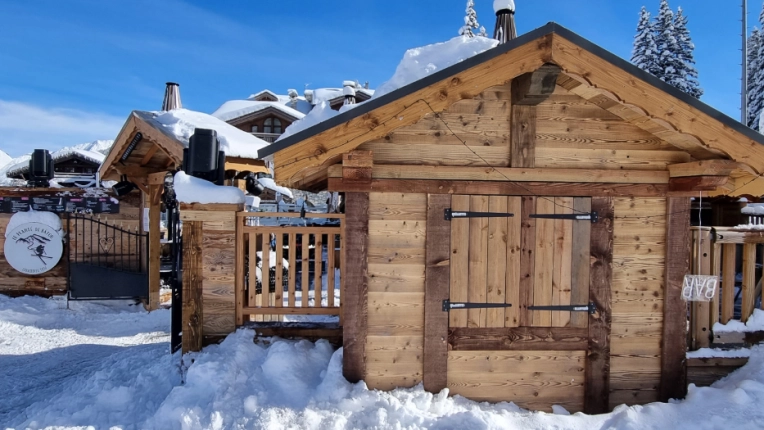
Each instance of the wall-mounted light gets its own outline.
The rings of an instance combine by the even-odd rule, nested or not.
[[[142,132],[137,132],[133,138],[128,145],[124,152],[120,158],[120,162],[123,164],[127,160],[138,144],[143,138]]]

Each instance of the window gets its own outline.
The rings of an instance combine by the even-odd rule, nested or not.
[[[264,133],[272,133],[272,130],[273,118],[268,118],[265,120],[264,127]]]
[[[282,129],[282,125],[280,119],[276,118],[266,118],[264,125],[264,133],[282,134],[283,130]]]
[[[258,131],[258,125],[252,125],[251,128],[251,132],[253,133],[257,133]]]
[[[278,119],[274,119],[274,129],[273,133],[277,134],[281,134],[282,132],[281,121]]]

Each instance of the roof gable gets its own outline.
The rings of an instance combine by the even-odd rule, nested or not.
[[[552,23],[383,96],[360,105],[354,109],[287,138],[261,151],[259,156],[273,156],[276,179],[288,184],[302,170],[330,164],[344,153],[356,148],[364,142],[380,137],[399,127],[414,123],[429,113],[441,112],[459,100],[472,98],[485,88],[505,84],[515,77],[534,71],[546,63],[558,64],[567,78],[566,89],[683,149],[699,159],[728,157],[751,166],[757,173],[764,170],[764,137],[746,126],[665,83],[564,28]]]

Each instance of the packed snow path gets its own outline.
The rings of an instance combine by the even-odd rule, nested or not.
[[[0,428],[101,429],[291,429],[396,428],[472,429],[516,428],[521,429],[764,429],[764,346],[752,350],[750,364],[709,388],[691,388],[687,401],[616,409],[613,413],[599,416],[569,415],[560,408],[553,414],[524,411],[509,403],[493,405],[473,402],[460,397],[448,397],[446,391],[433,396],[419,387],[388,392],[369,391],[363,383],[351,384],[342,378],[342,351],[333,351],[328,342],[287,341],[275,339],[267,344],[254,344],[252,331],[241,330],[221,343],[185,359],[189,365],[182,385],[179,374],[179,355],[169,355],[168,335],[169,311],[146,313],[137,307],[120,304],[73,303],[68,311],[61,300],[33,298],[10,299],[0,295]]]

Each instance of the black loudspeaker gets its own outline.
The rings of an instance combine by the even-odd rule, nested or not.
[[[49,181],[54,178],[54,164],[51,156],[48,150],[40,149],[35,149],[32,154],[29,163],[29,176],[28,185],[31,187],[46,187],[50,186]]]
[[[189,140],[189,147],[184,150],[184,156],[182,164],[183,170],[189,175],[210,181],[218,185],[223,185],[225,177],[225,152],[221,151],[219,141],[215,130],[197,128]]]

